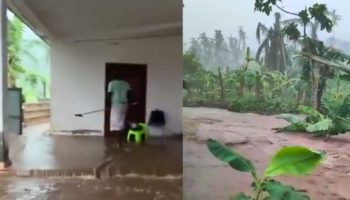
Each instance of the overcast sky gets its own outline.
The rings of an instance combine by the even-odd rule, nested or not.
[[[184,43],[188,43],[192,37],[198,37],[201,32],[206,32],[208,36],[213,37],[214,33],[214,30],[222,30],[224,36],[237,36],[237,31],[239,26],[244,26],[244,28],[247,33],[248,39],[247,44],[255,49],[259,46],[255,36],[255,33],[258,22],[261,22],[267,26],[272,26],[274,21],[273,13],[268,16],[259,12],[254,13],[254,4],[255,0],[184,0],[185,7],[183,9],[183,25]],[[350,1],[342,0],[283,0],[283,5],[285,9],[291,12],[298,12],[306,6],[310,6],[316,3],[323,3],[327,4],[329,9],[336,9],[337,13],[342,16],[342,20],[338,24],[335,30],[335,37],[349,42],[350,33],[350,29],[348,24],[350,19],[350,13],[348,10],[350,5]],[[274,7],[273,12],[280,12],[282,15],[282,19],[295,18],[293,16],[283,13]],[[332,35],[326,32],[318,33],[320,39],[326,39]]]

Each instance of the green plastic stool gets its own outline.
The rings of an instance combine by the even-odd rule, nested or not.
[[[135,142],[139,144],[142,142],[142,136],[145,135],[145,138],[148,138],[147,129],[145,124],[143,123],[141,123],[137,124],[143,128],[140,130],[129,130],[128,132],[127,139],[128,143],[130,143],[130,139],[131,135],[134,135],[135,139]]]

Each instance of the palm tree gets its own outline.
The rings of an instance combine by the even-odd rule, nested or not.
[[[240,49],[244,51],[245,51],[246,47],[246,39],[248,39],[247,35],[243,28],[243,26],[240,26],[238,30],[239,42],[238,46],[239,48]]]
[[[213,39],[208,37],[207,36],[205,32],[201,33],[198,39],[200,42],[200,43],[203,53],[200,55],[203,56],[203,59],[201,59],[205,65],[210,66],[213,64],[213,57],[215,54],[215,43]]]
[[[341,21],[341,15],[339,15],[337,14],[335,9],[331,10],[328,14],[330,17],[332,21],[333,25],[333,31],[332,29],[333,35],[333,39],[335,35],[334,26],[337,26],[339,21]]]
[[[286,71],[286,66],[291,65],[291,62],[288,54],[287,53],[286,46],[284,40],[285,35],[282,30],[281,17],[280,13],[276,12],[275,15],[275,22],[273,27],[267,28],[266,26],[259,22],[257,27],[256,34],[257,39],[260,45],[257,51],[256,56],[256,60],[260,60],[263,50],[265,54],[264,59],[266,65],[269,70],[276,70],[282,72]],[[261,35],[265,35],[265,39],[260,43],[261,39]]]
[[[221,31],[222,30],[215,30],[214,40],[215,44],[215,65],[218,67],[222,67],[223,64],[225,59],[225,54],[227,53],[227,49],[224,37]]]
[[[242,53],[239,47],[239,43],[237,38],[235,37],[230,36],[229,38],[228,36],[228,43],[229,49],[232,55],[232,61],[235,65],[239,65],[240,57],[242,54]]]
[[[200,49],[201,47],[197,39],[193,38],[191,38],[189,50],[190,52],[197,56],[201,55],[200,54],[201,49]]]

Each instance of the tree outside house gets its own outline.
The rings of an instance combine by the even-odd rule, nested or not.
[[[27,102],[35,102],[42,98],[50,98],[49,86],[50,82],[49,53],[49,45],[42,40],[27,26],[11,12],[8,11],[8,61],[9,68],[8,81],[9,87],[17,87],[22,88],[24,97]]]

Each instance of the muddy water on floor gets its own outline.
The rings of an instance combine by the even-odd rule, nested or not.
[[[184,142],[183,146],[184,188],[184,196],[189,200],[200,200],[227,199],[228,196],[242,192],[251,193],[252,176],[248,173],[241,173],[236,171],[219,161],[210,154],[204,142],[208,138],[212,138],[233,147],[239,152],[254,162],[259,173],[262,174],[275,152],[284,146],[306,146],[314,149],[327,151],[327,160],[309,175],[304,177],[282,177],[279,179],[285,182],[305,191],[310,195],[311,199],[320,200],[343,200],[350,199],[350,191],[348,188],[350,181],[350,157],[348,153],[350,150],[350,135],[345,135],[333,137],[330,141],[326,142],[309,136],[304,134],[276,134],[270,128],[286,126],[284,125],[289,124],[272,116],[264,116],[253,114],[246,114],[234,113],[218,109],[194,108],[184,108],[184,133],[186,137],[186,130],[190,134]]]
[[[32,177],[0,177],[0,194],[1,199],[14,199],[57,200],[61,199],[74,200],[85,199],[83,200],[117,199],[139,200],[156,199],[182,199],[182,140],[175,140],[169,137],[166,141],[162,139],[148,140],[143,146],[129,145],[124,149],[117,148],[114,140],[105,140],[101,137],[87,136],[76,137],[66,136],[43,136],[23,139],[25,146],[16,153],[12,152],[13,172],[31,172]],[[84,177],[74,178],[65,176],[79,176],[88,174],[88,178]]]
[[[160,199],[178,200],[182,199],[182,180],[151,180],[131,178],[121,179],[98,180],[90,178],[31,178],[9,177],[0,177],[0,200],[27,200],[31,199],[38,200],[111,200],[119,199],[132,200],[149,200]]]

